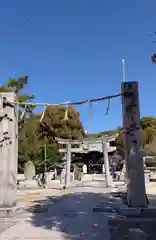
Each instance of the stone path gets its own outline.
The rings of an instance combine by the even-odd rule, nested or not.
[[[74,188],[69,190],[64,196],[60,197],[50,197],[45,200],[39,201],[36,203],[36,207],[31,208],[26,212],[16,217],[15,221],[20,221],[12,227],[8,229],[0,235],[0,240],[31,240],[44,239],[66,240],[64,239],[73,240],[90,240],[95,239],[100,240],[102,239],[109,240],[109,235],[108,222],[107,217],[102,214],[93,212],[93,208],[98,204],[102,204],[104,201],[108,201],[108,198],[104,197],[105,192],[101,193],[102,192],[101,188]]]
[[[121,203],[121,202],[115,199],[111,198],[110,193],[112,189],[106,189],[98,186],[84,187],[79,186],[71,188],[62,195],[60,194],[52,197],[48,194],[41,199],[37,198],[33,205],[28,210],[21,214],[20,214],[13,218],[0,220],[0,240],[48,240],[52,239],[59,240],[104,240],[124,240],[129,239],[127,235],[129,229],[137,228],[145,230],[148,235],[150,240],[155,240],[156,232],[156,219],[127,219],[119,218],[109,211],[112,207]],[[95,211],[93,210],[97,207],[109,208],[106,212]],[[155,196],[152,200],[155,201]]]
[[[0,219],[0,233],[2,233],[9,228],[13,226],[17,223],[19,222],[17,221],[15,221],[2,219],[1,221]]]
[[[59,188],[58,190],[54,189],[44,189],[40,188],[42,189],[23,189],[17,190],[17,202],[19,203],[23,203],[25,205],[30,205],[33,201],[38,200],[44,199],[45,198],[49,196],[57,195],[57,196],[62,194],[62,192]]]

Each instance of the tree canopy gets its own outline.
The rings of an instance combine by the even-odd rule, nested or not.
[[[37,172],[43,171],[45,166],[45,151],[45,144],[46,146],[46,156],[47,154],[46,163],[46,167],[49,168],[53,164],[61,160],[62,155],[59,153],[57,144],[55,141],[55,137],[77,139],[81,139],[84,135],[84,131],[82,123],[80,121],[79,113],[75,109],[71,107],[47,107],[41,122],[41,118],[43,112],[36,113],[36,111],[34,107],[30,105],[29,106],[22,104],[20,110],[20,114],[23,118],[19,126],[19,143],[18,166],[18,171],[22,173],[24,169],[24,165],[26,161],[33,161],[35,165]],[[28,79],[27,75],[22,77],[9,79],[6,83],[0,86],[0,92],[15,92],[19,102],[32,102],[36,97],[32,94],[28,94],[26,91],[26,87],[28,83]]]
[[[143,117],[140,119],[141,135],[142,144],[143,150],[145,154],[146,155],[150,155],[148,156],[155,155],[156,157],[156,119],[155,117],[147,116],[148,117]],[[124,149],[123,134],[122,127],[119,131],[119,135],[116,141],[117,149],[118,153],[124,157]]]
[[[45,135],[49,137],[58,137],[62,138],[79,139],[83,137],[84,135],[84,130],[81,122],[80,121],[79,113],[73,108],[72,107],[68,107],[68,109],[65,107],[59,106],[61,107],[48,107],[45,112],[44,117],[44,118],[41,124],[41,128]],[[66,116],[69,119],[65,119],[65,114]]]

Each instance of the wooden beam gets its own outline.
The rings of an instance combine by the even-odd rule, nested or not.
[[[90,138],[86,139],[88,138],[85,139],[84,137],[83,141],[82,139],[83,143],[102,143],[104,141],[108,142],[115,141],[117,136],[119,135],[114,135],[116,136],[103,136],[99,138],[92,138],[88,139]]]
[[[88,151],[83,150],[85,149],[79,148],[71,148],[71,152],[80,153],[84,153]],[[65,148],[61,148],[63,149],[59,149],[59,153],[60,152],[64,153],[67,152],[67,149]]]
[[[74,144],[80,144],[83,142],[81,140],[77,140],[65,139],[57,138],[56,136],[55,140],[60,144],[69,144],[67,143]]]
[[[99,150],[95,148],[96,149],[90,149],[76,148],[71,148],[71,152],[75,153],[73,152],[78,153],[86,153],[94,151],[100,152],[102,152],[102,148],[101,151],[99,151]],[[107,151],[110,152],[114,152],[116,149],[116,147],[107,147]],[[66,153],[67,152],[66,148],[63,148],[59,149],[59,152]]]
[[[88,138],[85,139],[85,138],[81,140],[64,139],[63,139],[55,137],[55,140],[60,144],[69,144],[67,143],[76,144],[91,143],[102,143],[104,141],[108,142],[115,141],[115,140],[117,136],[117,135],[113,136],[103,136],[100,138],[90,138],[86,139]]]

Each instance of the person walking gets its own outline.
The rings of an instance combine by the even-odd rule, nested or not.
[[[111,171],[111,174],[114,181],[116,178],[116,164],[114,163],[112,163],[110,171]]]

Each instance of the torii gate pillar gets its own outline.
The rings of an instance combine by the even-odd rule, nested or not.
[[[66,164],[66,171],[65,182],[65,186],[63,187],[67,188],[68,188],[68,187],[70,183],[70,176],[71,162],[71,143],[69,143],[71,142],[67,143],[67,153],[66,157],[67,155]]]
[[[125,160],[127,180],[127,195],[128,205],[131,207],[147,207],[147,200],[146,196],[145,183],[143,163],[143,157],[141,154],[141,146],[140,123],[140,118],[139,101],[138,86],[138,82],[123,82],[121,86],[122,96],[123,123],[124,144],[125,150]]]
[[[113,183],[112,177],[110,173],[110,168],[108,156],[108,149],[106,140],[103,139],[102,142],[103,154],[104,162],[105,172],[106,184],[106,188],[112,187]]]

